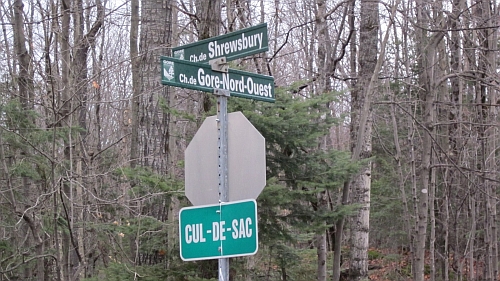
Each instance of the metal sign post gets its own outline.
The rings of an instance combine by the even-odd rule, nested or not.
[[[258,244],[257,221],[257,205],[255,200],[235,204],[238,200],[255,199],[265,185],[265,140],[242,114],[227,114],[228,96],[233,96],[268,102],[275,102],[274,77],[231,69],[226,62],[268,50],[268,43],[267,23],[256,26],[189,44],[173,48],[174,57],[161,57],[161,82],[165,85],[214,93],[217,97],[217,115],[207,118],[186,150],[186,195],[194,205],[205,205],[202,211],[209,207],[211,215],[195,216],[198,210],[191,208],[181,209],[179,222],[181,243],[181,258],[186,261],[193,260],[218,258],[218,269],[219,281],[229,281],[229,257],[251,255],[257,252]],[[215,151],[215,126],[215,122],[217,127],[217,157]],[[228,130],[228,121],[231,120],[232,129]],[[214,172],[217,158],[217,178]],[[215,191],[218,182],[218,200]],[[226,221],[231,221],[230,226],[226,225]],[[227,142],[231,138],[231,148]],[[227,209],[238,208],[238,211]],[[204,161],[198,161],[201,156]],[[229,163],[232,168],[228,170]]]
[[[219,183],[219,204],[228,202],[228,185],[227,187],[228,180],[227,176],[228,168],[228,153],[227,155],[228,147],[228,135],[227,100],[230,92],[227,90],[218,89],[214,88],[214,94],[217,95],[217,118],[218,140],[218,161]],[[219,281],[229,281],[229,258],[218,258],[219,272]],[[220,251],[224,250],[222,246],[222,240],[221,242]],[[223,210],[219,210],[221,215]]]

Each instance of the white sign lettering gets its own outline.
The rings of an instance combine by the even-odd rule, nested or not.
[[[256,47],[257,45],[262,49],[263,37],[263,33],[258,33],[248,36],[245,35],[245,33],[242,33],[240,38],[227,42],[220,44],[216,41],[211,42],[208,44],[209,58],[219,57],[223,56],[227,56],[234,52],[243,51],[250,48]]]

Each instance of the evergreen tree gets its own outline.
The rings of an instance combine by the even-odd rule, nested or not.
[[[358,165],[350,161],[350,155],[346,152],[333,150],[323,150],[318,148],[318,139],[329,134],[331,127],[342,120],[332,116],[325,104],[336,101],[337,93],[329,93],[315,97],[305,98],[293,96],[293,86],[287,89],[281,88],[276,90],[276,102],[271,104],[240,99],[230,99],[230,109],[242,112],[266,139],[267,159],[267,174],[268,184],[258,199],[259,207],[259,236],[262,246],[267,249],[275,263],[279,266],[280,274],[285,281],[288,274],[292,275],[293,266],[300,261],[301,252],[307,252],[315,233],[325,231],[340,217],[350,214],[356,206],[338,206],[334,197],[338,195],[344,181],[353,173],[357,171]],[[328,210],[318,208],[318,194],[326,190],[333,197],[328,199]]]

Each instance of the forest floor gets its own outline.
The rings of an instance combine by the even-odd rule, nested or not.
[[[411,262],[409,253],[400,251],[394,252],[394,250],[370,249],[368,253],[369,259],[369,278],[373,281],[412,281]],[[454,270],[452,258],[450,261],[450,267],[448,273],[451,280],[455,280],[454,277],[465,280],[468,279],[463,275],[467,275],[467,265],[465,261],[462,265],[462,276],[457,276],[456,263]],[[430,274],[431,270],[429,253],[427,253],[425,259],[424,272],[425,270],[425,280],[430,280]],[[474,263],[475,267],[475,273],[478,280],[481,280],[481,273],[484,269],[481,263]],[[441,272],[436,272],[436,280],[440,280]],[[496,280],[500,281],[500,277]]]
[[[389,250],[374,249],[370,249],[369,254],[369,274],[370,280],[375,281],[384,281],[388,280],[397,281],[411,281],[411,265],[409,261],[409,255],[405,253],[394,253]]]

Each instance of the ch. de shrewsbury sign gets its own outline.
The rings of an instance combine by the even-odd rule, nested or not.
[[[210,60],[222,57],[225,57],[227,61],[233,60],[254,54],[264,52],[268,50],[268,45],[267,22],[259,25],[243,29],[223,35],[202,40],[192,43],[173,48],[173,53],[175,58],[186,60],[193,62],[207,62]]]

